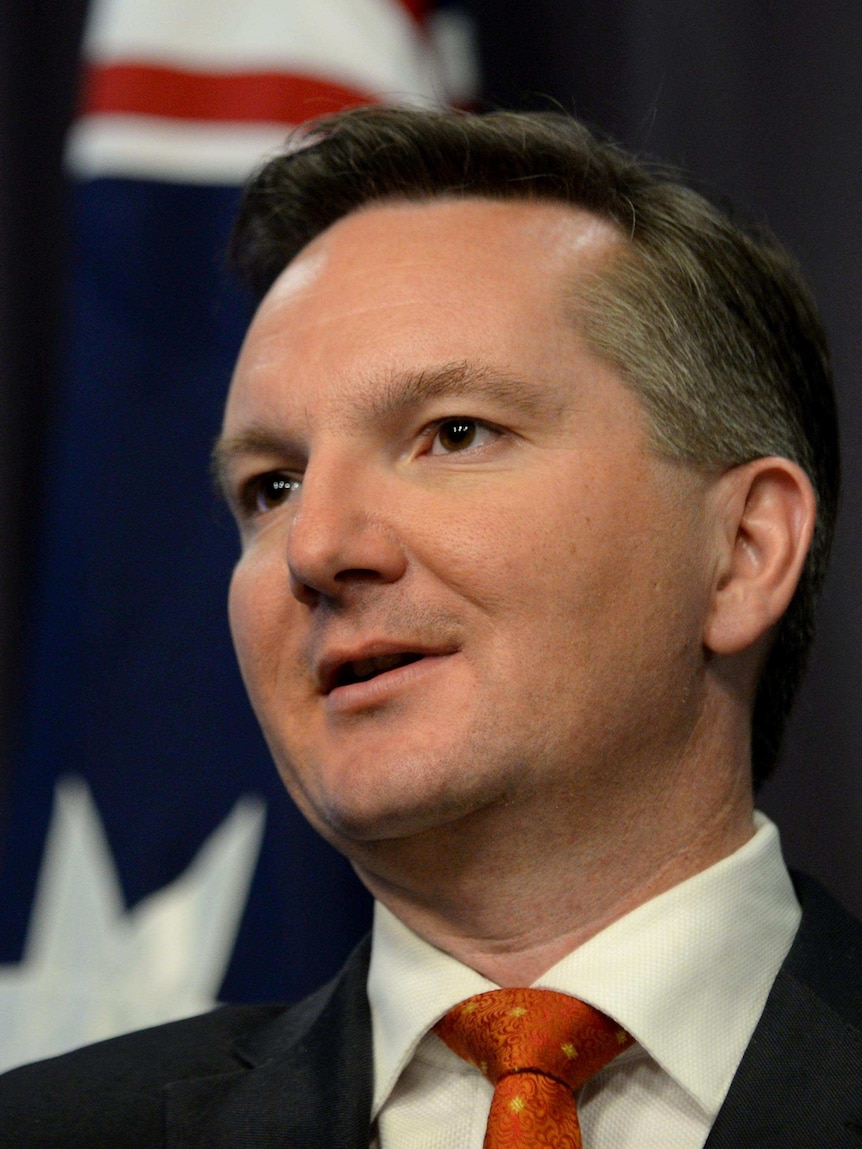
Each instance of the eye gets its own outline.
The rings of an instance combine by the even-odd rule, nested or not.
[[[299,490],[301,481],[281,471],[272,471],[254,477],[243,486],[241,497],[242,504],[247,513],[259,515],[278,507]]]
[[[495,434],[492,428],[474,418],[458,416],[447,419],[438,423],[429,453],[435,455],[456,453],[474,447],[481,446],[488,442]]]

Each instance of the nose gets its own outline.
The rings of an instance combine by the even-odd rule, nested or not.
[[[309,466],[297,499],[299,504],[289,528],[287,544],[287,558],[292,596],[305,605],[314,605],[322,598],[333,600],[343,599],[359,584],[396,582],[406,571],[406,555],[393,523],[386,514],[381,480],[373,481],[356,466],[340,469]]]

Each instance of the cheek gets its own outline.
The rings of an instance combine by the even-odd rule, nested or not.
[[[412,534],[414,557],[452,592],[501,625],[498,641],[512,640],[532,646],[546,641],[546,632],[551,632],[554,645],[571,641],[570,635],[581,630],[620,574],[613,559],[620,545],[614,528],[600,530],[600,518],[589,513],[587,499],[574,493],[561,500],[559,483],[535,484],[511,483],[503,493],[448,506],[443,514],[430,512],[420,517]]]
[[[243,678],[249,694],[253,693],[255,675],[252,666],[251,652],[256,651],[255,635],[259,629],[256,624],[255,613],[251,608],[253,601],[246,573],[240,564],[235,568],[231,579],[228,596],[228,617],[234,648]]]
[[[230,584],[228,598],[228,614],[232,638],[242,674],[249,692],[253,697],[265,689],[267,677],[274,670],[275,642],[279,635],[284,635],[285,629],[279,616],[283,611],[284,596],[279,591],[284,580],[284,574],[279,579],[269,564],[251,552],[241,558],[234,570]]]
[[[584,484],[563,507],[559,505],[537,521],[537,528],[524,548],[527,567],[534,575],[533,591],[544,598],[549,631],[559,626],[562,635],[554,641],[569,641],[574,656],[580,647],[579,661],[591,662],[603,649],[616,650],[654,643],[653,631],[664,628],[668,609],[676,610],[675,588],[680,572],[672,554],[679,539],[644,490],[637,482],[616,490],[609,481]]]

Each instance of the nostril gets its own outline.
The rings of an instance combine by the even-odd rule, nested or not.
[[[359,492],[345,504],[343,492],[340,500],[334,493],[321,508],[320,484],[311,481],[309,468],[302,496],[305,504],[288,526],[285,559],[296,585],[295,597],[302,602],[317,601],[308,589],[328,598],[338,598],[353,587],[393,583],[405,573],[406,554],[399,540],[393,532],[371,516]]]
[[[291,569],[289,575],[289,587],[291,595],[299,602],[310,607],[316,604],[320,596],[320,592],[297,576]]]
[[[370,569],[362,568],[352,568],[337,572],[334,577],[334,581],[342,583],[357,581],[381,581],[381,576],[380,572]]]

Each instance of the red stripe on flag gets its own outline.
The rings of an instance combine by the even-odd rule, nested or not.
[[[310,76],[268,72],[219,74],[181,71],[152,65],[127,63],[90,68],[84,82],[82,114],[127,114],[202,121],[299,123],[312,117],[348,107],[373,102],[373,97],[356,89]]]
[[[424,20],[428,13],[429,5],[427,0],[399,0],[402,6],[406,8],[411,15],[421,24]]]

